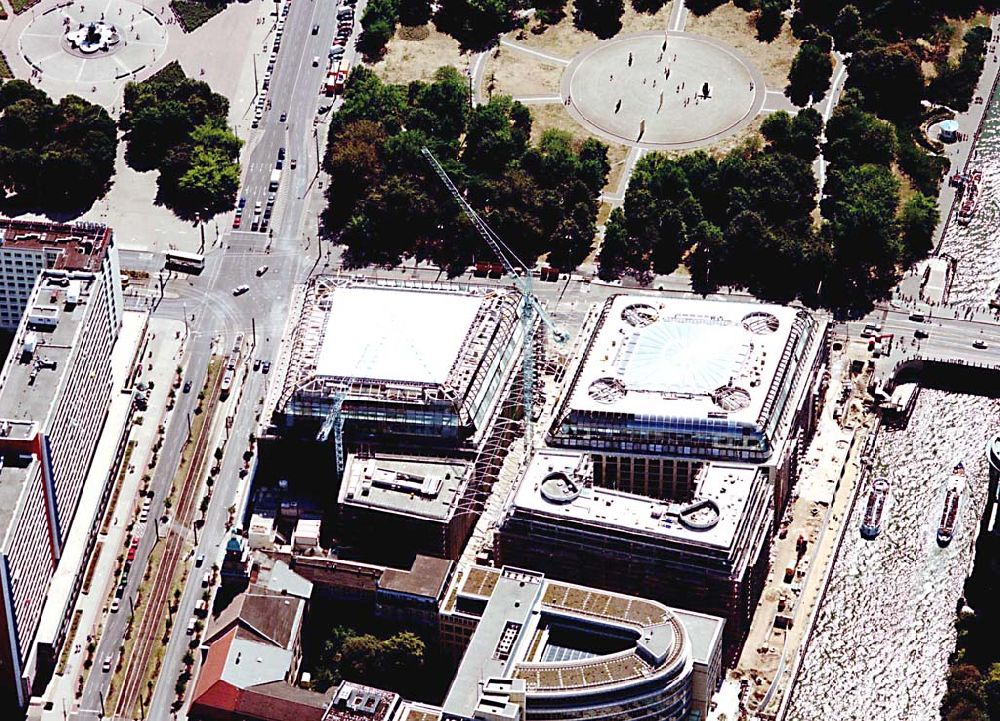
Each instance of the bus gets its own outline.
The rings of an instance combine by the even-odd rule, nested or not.
[[[199,273],[204,269],[205,263],[205,259],[203,255],[192,253],[177,251],[169,251],[165,253],[166,260],[165,267],[169,270],[175,270],[190,273]]]

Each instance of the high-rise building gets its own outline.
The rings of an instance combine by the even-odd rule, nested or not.
[[[106,417],[111,390],[111,354],[122,320],[122,298],[117,253],[110,230],[102,227],[6,223],[0,288],[18,290],[7,298],[9,312],[23,304],[23,313],[16,325],[13,344],[0,375],[0,631],[0,696],[19,709],[27,702],[38,663],[34,642],[50,579],[57,568]],[[30,293],[22,299],[19,289],[31,276],[24,264],[32,253],[50,262],[53,247],[59,249],[51,269],[38,268]],[[11,238],[14,226],[20,234]]]

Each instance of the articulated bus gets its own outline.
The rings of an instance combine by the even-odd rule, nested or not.
[[[205,259],[203,255],[178,251],[169,251],[165,253],[166,259],[165,267],[169,270],[175,270],[190,273],[199,273],[204,269],[205,263]]]

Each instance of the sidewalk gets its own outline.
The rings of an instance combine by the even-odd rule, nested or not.
[[[178,360],[181,340],[174,335],[183,330],[183,322],[150,318],[148,330],[150,342],[139,380],[154,383],[147,411],[135,413],[144,417],[142,425],[131,425],[128,442],[135,444],[119,493],[108,532],[98,537],[99,549],[91,560],[96,565],[89,591],[80,595],[74,611],[82,613],[75,637],[66,639],[65,646],[71,649],[66,667],[61,675],[54,675],[43,697],[43,702],[52,704],[51,710],[42,712],[41,719],[48,721],[64,721],[64,713],[77,710],[76,691],[82,668],[88,636],[99,634],[107,607],[108,595],[113,586],[116,559],[122,548],[125,528],[134,512],[136,494],[157,436],[157,429],[164,419],[167,397]],[[130,344],[121,336],[114,350],[114,390],[120,392],[131,369],[130,362],[135,351],[137,338]],[[107,441],[105,437],[113,426],[110,418],[99,445],[95,465],[102,480],[108,470],[97,461]],[[125,326],[130,318],[141,314],[127,312]],[[92,472],[88,485],[94,480]],[[71,537],[78,529],[74,526]]]

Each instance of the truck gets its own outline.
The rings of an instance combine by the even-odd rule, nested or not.
[[[279,187],[281,176],[281,169],[273,169],[270,178],[269,191],[276,191]]]
[[[325,87],[325,92],[327,96],[332,96],[335,94],[337,86],[337,71],[332,71],[326,76]]]

